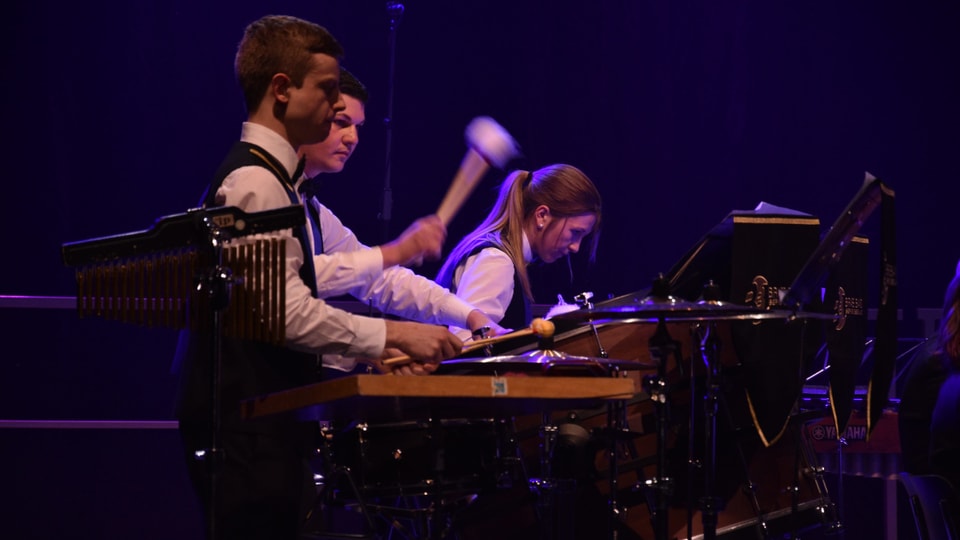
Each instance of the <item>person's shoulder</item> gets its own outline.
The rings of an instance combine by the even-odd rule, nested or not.
[[[501,260],[509,262],[512,264],[512,261],[507,253],[500,248],[499,247],[490,245],[491,246],[481,247],[475,252],[476,258],[484,260]]]
[[[293,201],[287,191],[269,169],[256,165],[247,165],[234,170],[225,177],[218,192],[218,199],[222,199],[221,204],[241,207],[248,211],[262,211],[292,205]]]
[[[284,191],[283,186],[272,171],[266,167],[256,164],[247,164],[236,168],[229,172],[224,179],[224,185],[247,185],[261,189],[266,189]]]
[[[947,375],[941,387],[941,393],[948,393],[956,399],[960,399],[960,371],[953,370]]]

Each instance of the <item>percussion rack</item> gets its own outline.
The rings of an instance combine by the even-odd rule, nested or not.
[[[299,205],[256,213],[247,213],[235,207],[200,208],[157,219],[151,229],[63,244],[62,258],[66,266],[76,267],[77,292],[76,305],[79,316],[95,316],[136,324],[208,332],[211,340],[211,445],[199,457],[209,464],[212,481],[208,504],[212,514],[217,506],[217,469],[224,456],[220,441],[220,407],[222,339],[225,335],[282,344],[284,338],[285,238],[273,236],[253,239],[230,245],[234,239],[303,226],[306,216]],[[208,525],[209,539],[219,539],[215,517],[211,514]],[[234,286],[237,286],[237,306],[225,320]]]

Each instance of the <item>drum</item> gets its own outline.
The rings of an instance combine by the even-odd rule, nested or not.
[[[474,493],[496,484],[504,466],[503,434],[506,428],[504,422],[494,419],[446,419],[391,423],[358,423],[333,434],[331,441],[331,459],[338,468],[346,468],[362,496],[428,495],[455,496]]]
[[[756,524],[762,520],[771,532],[829,525],[832,507],[809,442],[793,427],[771,446],[765,448],[752,421],[744,396],[744,369],[733,352],[730,322],[722,321],[716,326],[722,346],[718,360],[722,370],[720,415],[717,424],[717,471],[712,489],[720,508],[717,529],[722,538],[756,538]],[[610,495],[610,442],[617,446],[616,503],[626,510],[617,526],[617,537],[626,540],[655,538],[650,511],[656,504],[656,493],[645,487],[645,482],[656,479],[658,459],[654,403],[643,394],[624,404],[625,429],[612,432],[604,429],[608,424],[607,409],[556,412],[551,421],[559,426],[571,420],[591,434],[583,449],[594,454],[592,463],[575,462],[575,470],[552,464],[555,473],[561,471],[579,480],[575,501],[579,508],[572,538],[594,538],[596,526],[608,523]],[[671,538],[686,538],[688,517],[691,523],[691,536],[702,535],[701,495],[704,489],[703,471],[687,467],[690,459],[702,462],[704,449],[704,378],[703,361],[690,363],[692,325],[685,323],[667,323],[670,336],[680,343],[681,363],[672,354],[665,369],[669,385],[670,419],[666,434],[666,476],[673,482],[668,512]],[[611,356],[651,363],[648,345],[656,326],[641,324],[613,324],[599,328],[599,343]],[[597,337],[587,332],[556,340],[556,349],[575,354],[598,354]],[[518,419],[521,447],[532,464],[536,455],[535,434],[543,418]],[[638,378],[637,386],[651,371],[626,371],[626,375]],[[692,414],[696,433],[690,438],[689,419]]]
[[[792,531],[797,533],[834,525],[836,517],[810,441],[794,426],[784,432],[783,436],[769,447],[764,447],[752,424],[743,422],[731,429],[729,425],[720,428],[717,443],[717,468],[714,484],[714,494],[718,502],[717,533],[719,538],[758,538],[758,524],[763,521],[770,537],[784,537]],[[624,525],[629,531],[620,538],[655,538],[650,509],[654,506],[656,494],[644,486],[644,481],[656,477],[654,434],[647,434],[634,439],[632,456],[621,450],[618,457],[618,503],[626,508]],[[670,438],[668,453],[668,475],[673,485],[668,509],[670,538],[686,538],[689,518],[691,538],[699,538],[703,533],[701,505],[704,483],[704,471],[688,467],[688,438],[682,430]],[[595,497],[604,500],[609,499],[608,460],[606,455],[597,455],[596,466],[601,480],[594,485]],[[701,461],[703,437],[694,437],[694,460]]]

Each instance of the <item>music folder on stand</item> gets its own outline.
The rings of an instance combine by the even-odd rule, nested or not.
[[[202,208],[159,218],[146,230],[62,244],[62,258],[66,266],[76,268],[78,314],[143,325],[206,332],[212,341],[211,406],[211,444],[203,457],[209,463],[211,476],[210,513],[216,508],[216,468],[223,456],[220,441],[221,340],[226,336],[281,345],[284,339],[285,238],[274,236],[246,239],[231,246],[234,239],[302,226],[306,222],[302,206],[294,206],[250,214],[235,207]],[[209,523],[209,537],[216,540],[215,519],[211,516]]]

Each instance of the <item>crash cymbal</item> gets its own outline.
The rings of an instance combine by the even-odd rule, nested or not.
[[[667,297],[663,299],[643,299],[633,304],[605,307],[601,306],[573,311],[555,316],[555,320],[560,321],[564,320],[597,323],[620,322],[696,321],[745,320],[755,321],[773,319],[791,320],[796,319],[819,319],[830,320],[836,317],[832,314],[773,309],[765,310],[750,306],[718,301],[689,302]]]
[[[437,373],[503,374],[512,372],[516,373],[566,375],[587,375],[604,376],[615,370],[647,370],[656,368],[645,363],[596,357],[577,356],[550,349],[546,350],[534,350],[518,355],[504,355],[498,356],[454,359],[441,362]]]

